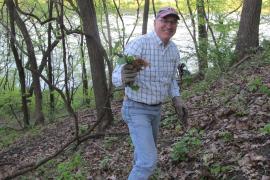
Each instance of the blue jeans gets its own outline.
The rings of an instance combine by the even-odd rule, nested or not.
[[[122,116],[125,122],[127,123],[134,148],[134,162],[132,171],[130,172],[128,180],[147,180],[148,178],[153,172],[156,166],[157,160],[157,150],[156,145],[160,122],[160,117],[161,117],[160,113],[161,105],[157,105],[153,106],[140,103],[133,101],[129,99],[125,99],[123,103],[122,110]]]

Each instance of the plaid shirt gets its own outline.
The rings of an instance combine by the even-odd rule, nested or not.
[[[138,85],[140,87],[138,91],[132,90],[129,86],[125,87],[125,95],[130,99],[139,102],[151,105],[156,104],[162,103],[168,96],[172,97],[176,96],[180,96],[179,88],[175,78],[177,68],[180,58],[179,52],[175,44],[171,41],[164,47],[163,43],[160,39],[155,32],[152,32],[135,39],[128,43],[125,49],[124,54],[131,55],[142,58],[150,63],[150,65],[144,69],[139,71],[134,84]],[[117,65],[113,72],[112,81],[115,86],[122,86],[121,71],[123,65]]]

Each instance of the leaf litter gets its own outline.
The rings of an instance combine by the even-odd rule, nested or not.
[[[171,156],[174,145],[182,140],[188,134],[184,132],[177,121],[170,103],[164,104],[162,108],[162,121],[158,143],[159,159],[155,173],[150,179],[186,180],[191,179],[241,179],[270,180],[270,134],[263,129],[270,121],[270,96],[259,91],[258,87],[250,87],[250,82],[258,77],[268,86],[270,82],[269,71],[270,65],[242,68],[236,73],[221,78],[210,86],[208,91],[194,95],[186,100],[189,111],[189,128],[197,130],[202,133],[199,138],[200,144],[196,149],[188,149],[186,159],[181,161],[173,161]],[[83,159],[83,165],[72,170],[73,175],[83,173],[85,179],[98,179],[119,180],[126,179],[132,166],[133,148],[129,135],[122,135],[89,139],[78,146],[76,150],[71,147],[47,163],[35,170],[20,176],[14,179],[53,179],[59,177],[58,165],[69,161],[76,151]],[[65,118],[59,122],[48,125],[40,129],[40,133],[34,136],[28,135],[23,136],[11,145],[0,151],[0,179],[4,179],[8,175],[17,171],[23,167],[36,162],[52,154],[73,138],[75,128],[71,118]],[[106,131],[111,133],[118,132],[128,133],[127,127],[121,119],[120,110],[122,102],[116,101],[112,105],[115,118],[114,124]],[[89,109],[79,112],[79,122],[81,127],[88,127],[96,121],[95,112]],[[191,140],[189,135],[186,140]]]

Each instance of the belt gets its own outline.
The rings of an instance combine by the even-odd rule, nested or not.
[[[159,106],[163,103],[153,104],[148,104],[141,102],[135,101],[129,98],[127,98],[129,97],[125,95],[124,98],[124,100],[130,100],[135,102],[138,103],[150,106],[154,106],[152,107],[157,106]]]

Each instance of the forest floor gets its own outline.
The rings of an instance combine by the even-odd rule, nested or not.
[[[170,103],[163,104],[162,110],[162,121],[158,143],[159,161],[155,173],[150,179],[178,180],[183,179],[228,179],[243,180],[247,179],[270,180],[270,63],[269,59],[261,60],[257,57],[248,59],[238,65],[209,85],[204,92],[192,94],[186,100],[189,111],[189,131],[183,132],[173,113],[173,109]],[[128,130],[120,115],[121,102],[114,101],[112,105],[115,120],[112,126],[108,129],[107,133],[124,133],[120,135],[113,135],[89,139],[80,144],[75,151],[73,145],[67,147],[65,151],[43,165],[34,170],[19,176],[14,179],[101,179],[122,180],[126,179],[132,166],[132,156],[133,148],[128,134]],[[74,136],[73,118],[66,118],[58,122],[47,125],[36,132],[25,133],[11,145],[0,150],[0,179],[4,179],[9,175],[18,171],[49,156],[58,150]],[[79,113],[80,130],[83,131],[96,121],[94,110],[84,110]],[[194,86],[189,86],[186,91],[193,91]]]

